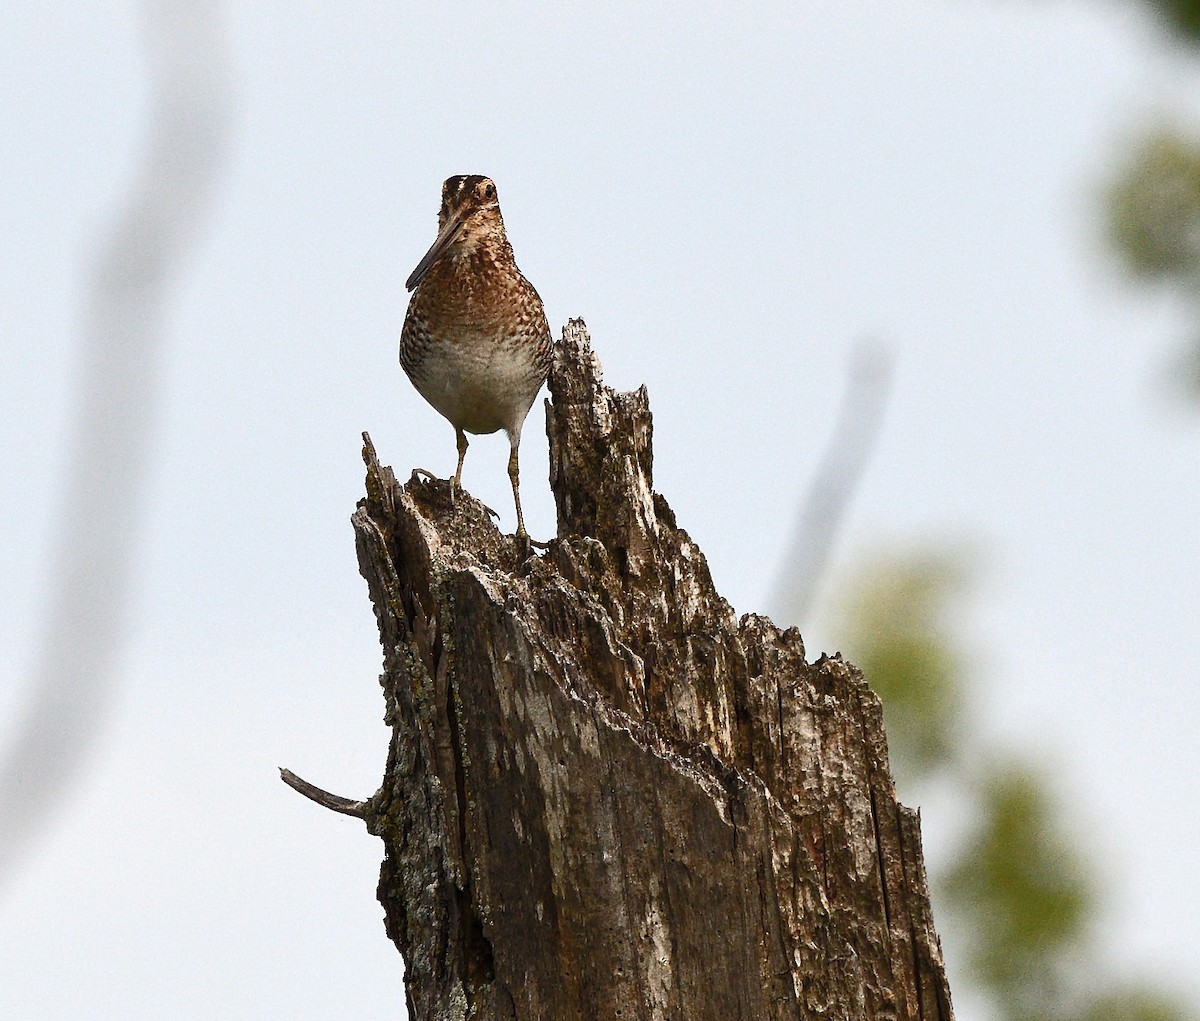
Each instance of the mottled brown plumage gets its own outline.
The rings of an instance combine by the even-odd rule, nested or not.
[[[494,183],[484,176],[469,175],[451,177],[443,184],[438,237],[407,280],[406,287],[413,292],[400,338],[400,362],[416,389],[456,430],[459,461],[452,486],[459,488],[467,445],[466,433],[485,434],[505,430],[511,449],[508,467],[516,508],[518,536],[526,535],[519,495],[518,449],[524,420],[551,367],[552,340],[540,297],[516,266],[505,232]]]

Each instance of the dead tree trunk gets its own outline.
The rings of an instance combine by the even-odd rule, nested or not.
[[[405,958],[409,1014],[414,1021],[624,1019],[950,1019],[952,1011],[927,893],[917,815],[899,804],[889,770],[879,702],[855,668],[836,657],[806,663],[801,636],[754,614],[738,619],[713,587],[704,557],[652,486],[651,421],[646,392],[616,394],[603,385],[582,321],[567,327],[551,372],[548,428],[559,534],[542,556],[500,534],[479,502],[462,494],[452,508],[448,483],[414,479],[400,487],[366,441],[367,494],[353,517],[360,568],[369,585],[383,645],[386,721],[394,730],[383,786],[367,803],[307,794],[362,818],[386,844],[379,889],[388,932]]]

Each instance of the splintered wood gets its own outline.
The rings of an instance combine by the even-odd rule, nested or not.
[[[556,348],[546,412],[559,531],[544,553],[499,533],[482,504],[435,479],[398,484],[366,439],[367,493],[353,517],[360,567],[371,591],[384,653],[383,689],[393,737],[383,786],[364,806],[367,825],[387,847],[379,888],[389,934],[403,954],[412,1021],[476,1018],[551,1021],[634,1019],[952,1019],[940,945],[932,922],[916,814],[898,803],[889,767],[879,701],[854,667],[836,657],[807,662],[801,636],[756,615],[738,618],[714,589],[705,558],[652,487],[651,417],[645,389],[618,395],[604,385],[582,321],[572,321]]]

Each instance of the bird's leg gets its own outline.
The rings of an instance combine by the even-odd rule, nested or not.
[[[514,443],[511,447],[510,457],[508,463],[508,472],[513,490],[517,521],[516,537],[521,538],[527,538],[528,534],[525,528],[519,494],[518,444]]]
[[[456,428],[456,434],[458,457],[456,472],[452,483],[451,502],[453,506],[456,493],[461,486],[461,474],[468,446],[468,441],[464,432],[461,428]]]

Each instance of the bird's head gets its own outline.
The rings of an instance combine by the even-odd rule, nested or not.
[[[472,248],[483,242],[505,237],[495,184],[489,178],[479,175],[459,175],[448,178],[443,184],[441,205],[439,213],[439,233],[433,244],[406,281],[406,289],[412,291],[442,255],[453,248]]]

